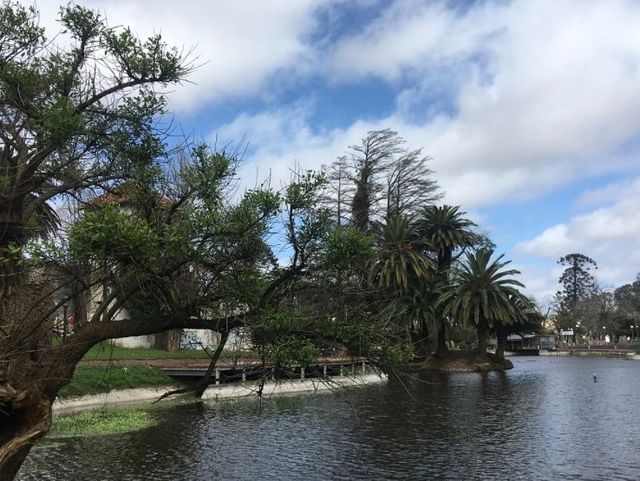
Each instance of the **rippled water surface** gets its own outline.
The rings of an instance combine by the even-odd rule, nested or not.
[[[459,480],[640,480],[640,362],[623,360],[528,357],[514,359],[515,369],[507,373],[432,375],[389,380],[387,384],[303,398],[271,399],[263,402],[261,411],[257,402],[174,406],[158,412],[159,425],[133,434],[55,441],[33,450],[19,479],[25,480],[189,480],[232,479],[243,480],[327,480],[331,479],[382,480],[444,479]],[[598,383],[593,383],[593,372],[598,374]]]

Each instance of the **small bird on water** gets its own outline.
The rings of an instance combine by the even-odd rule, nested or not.
[[[596,373],[593,373],[593,381],[596,382],[597,382],[597,377]]]

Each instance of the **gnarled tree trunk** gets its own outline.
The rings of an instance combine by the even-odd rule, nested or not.
[[[14,266],[12,279],[4,279],[3,295],[0,299],[0,464],[0,481],[12,480],[34,443],[48,432],[51,422],[51,407],[54,396],[47,380],[59,377],[42,358],[50,347],[53,324],[52,316],[48,314],[51,309],[52,300],[46,295],[47,287],[43,284],[20,275],[18,268]]]
[[[0,397],[3,407],[0,417],[0,424],[2,428],[0,435],[0,481],[9,481],[13,480],[35,442],[42,438],[48,432],[51,425],[51,401],[44,396],[15,390],[6,384],[0,387]]]

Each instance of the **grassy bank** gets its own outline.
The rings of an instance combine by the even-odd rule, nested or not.
[[[209,359],[209,355],[203,349],[183,349],[172,352],[158,349],[126,348],[114,345],[110,343],[101,343],[92,347],[84,357],[85,360],[132,359]],[[223,358],[239,358],[254,357],[256,354],[252,351],[230,351],[224,350],[221,356]]]
[[[102,343],[92,347],[83,358],[89,360],[112,359],[168,359],[183,358],[190,359],[194,358],[199,359],[204,359],[208,358],[207,354],[201,349],[186,349],[173,352],[157,349],[137,349],[125,348],[108,343],[102,344]]]
[[[113,365],[108,367],[92,367],[78,366],[70,383],[60,391],[59,396],[62,398],[107,392],[116,389],[124,389],[144,387],[170,386],[176,383],[161,371],[147,366],[124,366]]]

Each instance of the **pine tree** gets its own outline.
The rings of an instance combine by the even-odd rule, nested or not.
[[[560,258],[558,264],[566,267],[559,279],[562,288],[558,293],[561,298],[565,308],[574,313],[576,312],[579,302],[587,298],[595,289],[596,283],[591,271],[597,269],[597,265],[594,260],[582,254],[576,253],[572,253]]]

